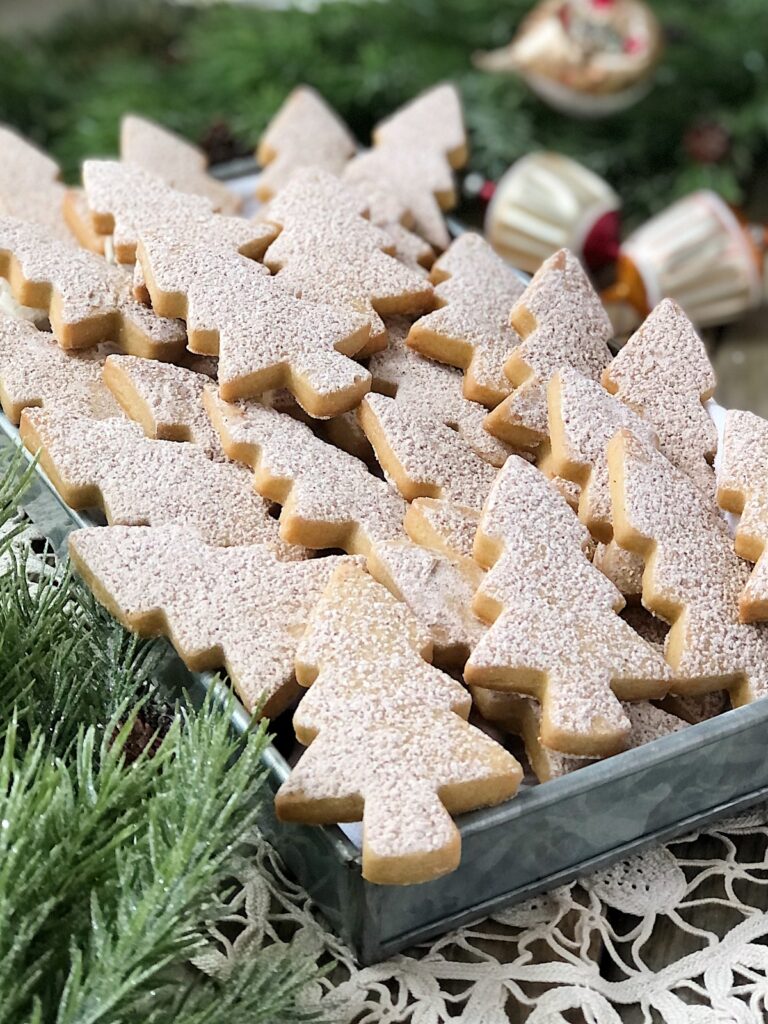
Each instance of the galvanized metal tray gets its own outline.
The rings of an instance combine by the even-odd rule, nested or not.
[[[768,759],[764,754],[768,729],[768,700],[743,707],[543,785],[526,785],[514,799],[498,807],[463,815],[457,820],[462,840],[462,863],[454,873],[430,883],[404,887],[380,887],[362,879],[359,847],[340,827],[311,827],[276,822],[270,801],[265,801],[261,827],[334,929],[350,945],[362,963],[373,963],[407,946],[466,923],[627,856],[647,846],[768,798]],[[23,500],[24,510],[63,558],[68,535],[73,529],[99,524],[103,519],[70,510],[62,501],[40,468]],[[209,690],[223,697],[226,685],[211,673],[191,674],[168,644],[162,667],[163,683],[198,699]],[[291,769],[274,745],[263,756],[271,787],[276,790]],[[21,444],[16,429],[0,414],[0,443],[10,446]],[[244,730],[250,718],[239,704],[231,717],[234,729]]]

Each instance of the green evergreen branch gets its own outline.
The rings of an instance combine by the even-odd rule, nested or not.
[[[151,676],[156,660],[152,645],[131,637],[101,609],[70,572],[52,567],[30,580],[28,548],[12,554],[10,539],[0,539],[5,568],[0,574],[0,899],[0,1024],[166,1024],[287,1024],[318,1019],[316,1013],[301,1008],[301,990],[316,973],[316,966],[274,946],[243,965],[226,980],[208,978],[188,964],[210,942],[207,926],[226,916],[228,878],[254,828],[264,776],[260,758],[269,739],[263,724],[239,738],[230,728],[228,710],[209,700],[198,711],[179,704],[166,731],[136,753],[132,745],[138,723],[151,720],[158,696]],[[25,479],[17,460],[0,480],[0,525],[11,523]]]

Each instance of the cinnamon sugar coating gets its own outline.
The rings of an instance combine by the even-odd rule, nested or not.
[[[190,246],[197,243],[216,251],[238,252],[253,259],[261,258],[274,233],[268,225],[238,217],[224,216],[215,212],[211,201],[203,196],[186,193],[174,189],[159,177],[136,165],[114,161],[89,159],[84,162],[82,171],[83,185],[94,228],[100,234],[111,235],[116,259],[121,263],[135,263],[138,240],[146,233],[169,230],[179,234]]]
[[[372,475],[363,463],[351,455],[324,442],[306,425],[285,414],[256,402],[225,403],[213,387],[209,387],[204,394],[205,407],[229,457],[254,468],[254,487],[260,494],[283,505],[280,521],[280,534],[285,540],[315,548],[338,547],[352,553],[368,554],[373,543],[402,538],[405,502],[387,483]]]
[[[196,445],[146,439],[139,424],[120,418],[94,421],[63,410],[26,408],[21,417],[20,438],[32,453],[40,452],[40,463],[61,496],[71,508],[102,508],[110,525],[153,525],[179,523],[196,529],[204,540],[222,546],[263,543],[285,560],[307,557],[304,551],[281,542],[276,521],[269,515],[269,504],[251,491],[249,473],[240,466],[211,462]]]
[[[60,171],[56,162],[50,157],[10,128],[0,124],[0,217],[11,217],[38,224],[51,236],[64,241],[74,241],[63,217],[63,204],[66,188],[59,179]]]
[[[541,707],[533,698],[498,692],[475,687],[472,692],[474,702],[484,718],[505,730],[523,738],[527,758],[539,782],[547,782],[594,763],[595,758],[581,758],[559,753],[544,746],[540,739]],[[635,749],[649,742],[682,730],[688,725],[681,718],[659,708],[647,701],[625,702],[623,706],[631,725],[625,749]]]
[[[474,543],[475,558],[489,570],[472,603],[477,614],[493,624],[470,656],[464,674],[469,684],[536,697],[542,704],[541,741],[549,748],[577,756],[603,756],[623,749],[631,727],[619,700],[661,697],[666,693],[670,672],[661,655],[641,638],[618,615],[624,600],[610,581],[592,565],[587,556],[589,535],[557,490],[537,469],[518,457],[510,456],[489,494]]]
[[[552,376],[559,370],[570,368],[596,381],[611,359],[608,343],[614,332],[598,296],[575,255],[563,248],[543,263],[511,311],[510,322],[523,340],[505,363],[505,373],[516,389],[487,417],[486,426],[491,433],[513,444],[536,446],[547,440],[548,433],[546,389]]]
[[[18,424],[22,411],[29,406],[60,410],[95,419],[121,417],[122,412],[102,380],[103,355],[88,353],[69,353],[62,350],[50,333],[38,330],[32,323],[0,314],[0,401],[4,413],[12,423]]]
[[[452,502],[430,498],[417,498],[408,507],[404,522],[405,530],[413,541],[430,549],[446,555],[454,560],[472,559],[474,539],[481,514],[475,509],[458,505]]]
[[[79,530],[70,535],[69,546],[73,563],[99,601],[129,629],[145,636],[166,635],[192,671],[225,669],[247,710],[274,718],[294,700],[298,690],[294,675],[294,657],[299,639],[310,613],[336,567],[350,560],[342,556],[296,562],[279,562],[271,550],[262,544],[223,548],[206,544],[194,529],[175,524],[158,527],[113,527]]]
[[[432,287],[422,274],[408,268],[393,257],[394,243],[389,234],[366,219],[368,204],[362,196],[327,172],[317,169],[301,169],[294,174],[290,182],[270,204],[264,215],[280,232],[263,259],[286,290],[308,300],[348,309],[366,315],[370,324],[370,337],[366,345],[366,355],[385,347],[386,329],[381,316],[401,313],[418,314],[432,307],[434,299]]]
[[[643,556],[646,566],[643,581],[643,605],[672,625],[666,643],[666,657],[674,673],[673,692],[683,695],[695,695],[728,688],[733,706],[744,704],[768,694],[768,628],[763,624],[745,624],[739,621],[739,599],[749,576],[749,567],[736,556],[727,526],[708,496],[685,474],[676,468],[659,452],[644,445],[624,431],[610,443],[609,454],[615,537],[620,545]]]
[[[468,399],[492,407],[504,399],[512,389],[504,371],[504,365],[521,339],[509,322],[509,312],[526,287],[522,278],[496,254],[480,235],[468,231],[458,237],[432,267],[431,275],[439,308],[423,317],[410,327],[408,346],[428,358],[464,369],[464,394]]]
[[[295,716],[297,736],[312,743],[276,796],[276,810],[280,819],[316,823],[363,819],[363,874],[368,880],[382,884],[409,884],[435,878],[457,867],[460,857],[460,836],[449,814],[498,803],[514,794],[522,775],[519,764],[498,744],[465,722],[470,702],[461,685],[428,664],[429,641],[406,608],[358,568],[345,566],[338,568],[312,614],[296,658],[297,679],[310,687]]]
[[[449,83],[442,83],[427,90],[404,105],[376,125],[372,134],[375,146],[406,143],[414,148],[421,147],[443,154],[453,168],[457,169],[463,166],[467,158],[467,141],[460,96],[455,86]]]
[[[743,621],[754,622],[768,619],[768,560],[764,556],[768,532],[768,421],[750,412],[728,410],[723,443],[717,478],[717,501],[722,508],[741,515],[735,534],[735,550],[737,554],[756,564],[739,598],[740,617]]]
[[[480,509],[497,472],[495,467],[482,460],[457,432],[424,414],[411,405],[406,406],[384,395],[371,394],[366,396],[358,411],[360,422],[388,479],[408,501],[421,497],[441,498],[472,508]]]
[[[21,304],[46,309],[54,335],[63,348],[87,348],[105,341],[116,341],[126,351],[154,358],[175,359],[184,351],[186,337],[183,325],[176,320],[160,317],[135,300],[132,294],[130,274],[121,268],[110,265],[100,256],[52,236],[44,227],[12,218],[0,218],[0,274],[10,282],[15,297]]]
[[[610,395],[597,381],[591,380],[571,370],[561,370],[551,377],[548,388],[549,425],[552,463],[555,473],[578,484],[580,488],[578,507],[578,516],[597,540],[606,543],[610,542],[613,532],[607,458],[607,445],[619,429],[626,428],[646,444],[658,446],[658,438],[653,428],[626,405]]]
[[[394,318],[387,321],[389,340],[387,349],[371,357],[368,367],[372,377],[372,390],[394,397],[399,405],[416,410],[453,429],[481,459],[495,466],[500,467],[513,449],[484,431],[485,409],[481,405],[466,398],[462,391],[462,376],[456,369],[422,357],[405,344],[411,324],[403,318]]]
[[[227,461],[219,440],[203,406],[203,392],[210,379],[206,375],[184,367],[125,355],[111,355],[106,359],[103,372],[104,382],[129,417],[140,424],[146,436],[154,439],[174,441],[190,441],[202,449],[208,457],[218,461]]]
[[[120,151],[122,160],[139,166],[150,173],[162,178],[168,185],[182,192],[203,196],[210,201],[214,210],[226,214],[236,214],[241,206],[243,201],[223,183],[207,173],[208,161],[202,150],[177,134],[149,119],[133,114],[127,114],[122,117],[120,128]]]
[[[263,201],[269,200],[287,185],[296,171],[304,167],[319,167],[333,174],[340,174],[344,166],[356,151],[356,142],[346,125],[315,89],[301,84],[290,93],[268,125],[259,142],[256,156],[263,169],[259,177],[257,195]]]
[[[672,300],[664,299],[655,308],[603,372],[602,382],[609,391],[645,418],[653,427],[658,437],[660,449],[672,463],[692,478],[710,496],[714,490],[714,473],[711,465],[717,446],[717,431],[703,404],[715,392],[715,375],[703,343],[683,310]]]

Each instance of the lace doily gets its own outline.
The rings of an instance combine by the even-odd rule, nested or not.
[[[195,962],[200,970],[223,977],[236,970],[243,959],[256,955],[276,956],[287,944],[329,971],[305,990],[302,998],[340,1024],[574,1024],[761,1024],[768,1020],[768,808],[761,807],[651,850],[371,967],[358,967],[349,949],[326,929],[306,892],[287,875],[275,851],[257,834],[239,856],[233,875],[239,882],[224,924],[212,931],[210,948]],[[48,567],[39,532],[19,515],[1,531],[20,530],[13,543],[33,552],[25,565],[33,581]]]

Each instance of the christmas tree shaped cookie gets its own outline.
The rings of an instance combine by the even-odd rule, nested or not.
[[[547,782],[594,763],[595,758],[581,758],[559,753],[544,746],[540,739],[541,719],[541,706],[532,698],[476,688],[472,690],[473,701],[485,719],[506,731],[523,738],[527,758],[539,782]],[[626,749],[635,749],[649,742],[683,730],[687,724],[684,720],[646,701],[624,702],[623,706],[631,726]]]
[[[345,164],[355,154],[356,144],[354,137],[340,118],[316,91],[303,84],[293,90],[270,122],[260,140],[256,155],[259,162],[264,168],[259,177],[257,196],[263,201],[269,200],[286,185],[297,170],[303,167],[319,167],[333,174],[340,174]]]
[[[176,321],[158,316],[135,300],[131,291],[131,277],[124,270],[110,265],[101,257],[51,235],[45,227],[11,218],[0,218],[0,275],[9,281],[15,297],[23,305],[44,309],[48,313],[53,333],[63,349],[86,348],[104,341],[117,341],[124,350],[138,355],[171,360],[179,357],[184,350],[186,338],[183,325]]]
[[[478,510],[446,501],[429,498],[417,498],[408,507],[404,522],[405,530],[413,541],[429,549],[446,555],[455,560],[472,559],[474,540],[481,514]]]
[[[65,502],[76,509],[101,508],[112,525],[155,525],[177,522],[195,528],[206,541],[223,546],[265,542],[283,559],[303,558],[307,554],[280,541],[276,521],[269,515],[269,504],[252,491],[248,474],[242,467],[210,461],[196,445],[146,439],[139,425],[120,418],[93,421],[66,411],[26,408],[21,416],[20,435],[28,450],[39,454],[40,464]]]
[[[108,527],[75,531],[70,537],[70,554],[75,567],[100,602],[127,628],[144,636],[166,635],[188,667],[194,671],[225,669],[247,710],[272,717],[284,710],[295,698],[294,655],[304,626],[334,570],[349,559],[337,557],[283,563],[262,543],[223,549],[204,542],[196,531],[176,524],[161,527]]]
[[[427,628],[432,642],[435,662],[441,666],[461,668],[487,627],[472,613],[471,602],[483,575],[479,566],[469,560],[457,560],[404,539],[377,543],[372,549],[367,561],[368,571],[396,597],[407,605],[420,624]]]
[[[365,195],[374,196],[383,189],[392,193],[407,214],[407,221],[411,229],[436,249],[445,249],[450,243],[450,237],[442,211],[455,206],[456,198],[450,165],[440,153],[421,147],[393,143],[375,147],[356,156],[346,165],[343,175],[344,182],[357,186]]]
[[[84,190],[94,230],[101,235],[111,236],[115,257],[119,263],[135,263],[138,240],[145,234],[167,230],[180,233],[176,245],[202,243],[211,250],[239,253],[252,259],[260,259],[275,232],[266,224],[216,213],[210,200],[203,196],[186,193],[174,189],[159,177],[136,165],[109,160],[85,160],[82,173]]]
[[[464,394],[468,399],[493,407],[510,394],[511,385],[504,372],[504,365],[521,339],[509,322],[510,311],[525,289],[524,281],[491,248],[479,235],[469,232],[459,236],[432,267],[431,275],[439,308],[421,318],[411,327],[408,339],[409,347],[429,358],[464,369]]]
[[[486,427],[496,436],[516,445],[538,446],[548,438],[547,405],[547,387],[550,379],[558,370],[570,368],[596,381],[611,359],[608,343],[613,333],[610,322],[578,259],[569,250],[560,250],[543,263],[511,311],[510,322],[523,340],[505,363],[505,372],[516,389],[487,417]]]
[[[129,417],[140,424],[147,437],[161,440],[194,442],[210,457],[220,462],[226,459],[218,437],[203,406],[203,391],[210,381],[205,375],[180,366],[123,355],[111,355],[105,360],[103,372],[104,382]]]
[[[660,449],[670,461],[694,480],[710,495],[714,489],[714,473],[711,465],[717,446],[717,429],[702,404],[715,392],[715,376],[703,343],[682,309],[670,299],[664,299],[652,312],[603,372],[602,381],[606,388],[642,416],[652,425],[658,437]]]
[[[768,537],[768,421],[749,412],[731,410],[727,413],[725,430],[717,481],[717,501],[722,508],[741,515],[735,534],[735,552],[756,565],[739,598],[740,616],[744,622],[753,622],[768,619],[768,562],[763,555]]]
[[[11,217],[38,224],[51,236],[66,241],[72,241],[72,236],[64,220],[63,205],[66,188],[59,179],[60,174],[59,167],[53,159],[9,128],[0,125],[0,217]]]
[[[103,231],[114,231],[115,248],[131,260],[137,253],[141,265],[142,285],[157,313],[186,319],[189,349],[202,355],[219,355],[219,387],[226,400],[257,395],[286,386],[311,415],[323,418],[339,414],[357,405],[369,386],[369,373],[350,359],[368,340],[368,325],[363,315],[304,301],[287,292],[254,258],[259,257],[274,234],[274,228],[214,214],[207,200],[179,193],[137,168],[106,161],[86,161],[83,174],[89,201]]]
[[[374,146],[406,145],[410,148],[423,147],[431,151],[441,153],[454,169],[459,169],[465,164],[468,156],[467,143],[460,96],[455,87],[449,83],[443,83],[431,88],[407,103],[379,123],[372,132]]]
[[[424,358],[406,346],[410,323],[401,317],[387,321],[389,343],[386,350],[373,356],[368,365],[372,378],[372,389],[395,398],[399,405],[414,409],[457,432],[479,457],[497,467],[503,464],[512,449],[488,433],[483,426],[486,413],[482,406],[466,398],[462,392],[462,376],[456,369]]]
[[[625,603],[615,586],[587,560],[589,535],[555,487],[533,466],[513,454],[501,470],[485,505],[474,546],[475,558],[489,570],[472,603],[477,614],[493,624],[472,653],[464,673],[469,684],[536,697],[542,705],[541,738],[546,747],[577,756],[604,756],[624,748],[631,727],[619,701],[661,697],[667,692],[670,672],[662,656],[617,615]]]
[[[736,556],[727,526],[708,494],[656,450],[644,445],[626,431],[615,436],[608,449],[615,538],[624,547],[643,556],[646,566],[643,578],[643,605],[671,624],[665,647],[666,657],[674,673],[673,693],[691,696],[728,688],[734,707],[768,695],[768,627],[763,624],[745,624],[739,620],[739,601],[749,576],[749,567]]]
[[[228,456],[253,468],[255,489],[263,496],[284,506],[280,520],[280,534],[287,541],[315,548],[337,547],[352,553],[368,555],[374,542],[402,539],[405,502],[387,483],[372,475],[359,459],[319,439],[308,426],[283,413],[256,402],[228,403],[210,386],[204,393],[204,404]]]
[[[0,314],[0,403],[5,414],[12,423],[18,424],[22,411],[29,407],[41,407],[65,411],[75,415],[98,419],[121,416],[121,411],[102,379],[103,357],[85,353],[67,353],[60,348],[51,334],[39,330],[30,323]]]
[[[370,337],[364,349],[366,355],[386,347],[386,328],[380,316],[402,313],[417,314],[432,308],[434,299],[432,287],[423,276],[394,259],[392,237],[366,219],[367,203],[358,193],[346,187],[334,176],[322,170],[306,169],[295,173],[291,181],[270,204],[265,215],[279,230],[279,235],[266,252],[264,262],[277,276],[277,280],[287,290],[308,300],[341,307],[366,316],[370,324]]]
[[[311,687],[294,718],[298,737],[311,744],[276,796],[276,811],[281,820],[327,823],[363,819],[363,875],[370,881],[382,884],[409,884],[432,879],[456,868],[460,858],[460,836],[449,815],[501,802],[514,794],[522,777],[519,765],[501,746],[465,722],[470,700],[461,686],[423,660],[430,655],[428,640],[406,608],[357,567],[343,566],[336,570],[322,598],[314,610],[296,656],[298,682]]]
[[[604,543],[610,542],[613,534],[607,458],[607,446],[618,430],[625,428],[647,444],[655,446],[659,443],[655,431],[629,407],[612,396],[598,383],[570,370],[562,370],[550,379],[548,390],[549,425],[551,449],[550,463],[555,473],[580,485],[578,515],[594,538]]]
[[[370,394],[364,399],[358,411],[360,422],[387,477],[408,501],[422,497],[441,498],[480,510],[498,470],[479,457],[457,432],[418,411],[415,407],[399,404],[397,400],[380,394]]]
[[[210,201],[214,210],[226,214],[236,214],[241,207],[241,199],[222,183],[207,173],[208,160],[202,151],[175,133],[148,119],[132,114],[127,114],[121,119],[120,134],[120,149],[122,161],[134,164],[159,177],[172,187],[182,192],[205,197]]]

